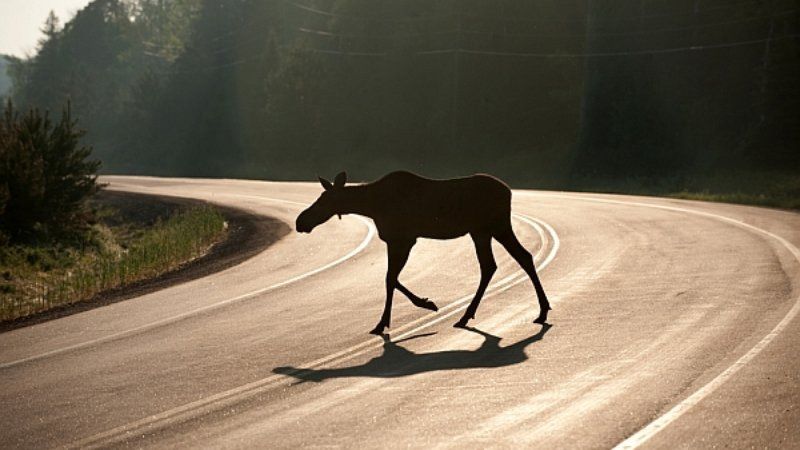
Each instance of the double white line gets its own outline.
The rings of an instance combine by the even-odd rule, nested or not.
[[[266,391],[277,385],[294,380],[289,375],[300,373],[305,369],[299,369],[293,372],[285,374],[275,374],[235,388],[209,396],[109,430],[86,438],[70,444],[67,448],[99,448],[156,430],[170,424],[179,423],[209,412],[237,403]],[[459,298],[440,309],[438,313],[433,313],[397,328],[393,333],[393,339],[402,339],[449,318],[465,309],[472,298],[471,294]],[[535,229],[540,237],[542,244],[534,259],[539,261],[536,269],[541,271],[553,261],[560,247],[558,235],[552,227],[543,221],[525,215],[515,214],[515,217]],[[383,345],[383,340],[375,337],[322,358],[301,365],[306,369],[318,368],[323,365],[340,364],[372,350],[380,349]],[[486,298],[499,294],[530,278],[524,271],[520,270],[488,286]],[[547,255],[542,254],[549,248]]]

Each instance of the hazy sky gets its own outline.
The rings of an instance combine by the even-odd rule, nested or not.
[[[0,53],[21,56],[35,51],[37,41],[41,36],[40,30],[50,10],[55,11],[62,24],[72,17],[76,11],[88,4],[91,0],[0,0]]]

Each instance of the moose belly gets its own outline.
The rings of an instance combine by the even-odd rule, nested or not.
[[[401,201],[391,202],[385,212],[374,217],[381,236],[407,238],[453,239],[471,233],[494,229],[501,225],[504,217],[507,222],[508,212],[496,212],[484,205],[498,204],[500,202],[481,200],[478,196],[459,192],[445,196],[421,192],[404,197]]]
[[[436,239],[454,239],[463,236],[469,232],[465,230],[457,230],[436,230],[426,231],[419,236],[423,238]]]
[[[423,221],[417,223],[417,229],[419,237],[435,239],[452,239],[460,237],[472,231],[470,225],[470,221],[466,220],[462,217],[457,217],[450,215],[444,215],[440,216],[435,216]]]

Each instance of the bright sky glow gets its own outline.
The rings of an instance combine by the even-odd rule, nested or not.
[[[49,12],[53,10],[59,18],[62,25],[66,22],[79,10],[88,4],[91,0],[0,0],[0,53],[21,57],[34,54],[37,42],[42,36],[40,30]]]

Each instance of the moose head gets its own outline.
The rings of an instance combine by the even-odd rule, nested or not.
[[[341,204],[343,189],[346,182],[347,176],[345,172],[340,172],[335,178],[333,183],[319,176],[319,180],[324,190],[318,199],[309,207],[299,215],[296,221],[296,231],[303,233],[310,233],[317,226],[327,221],[334,215],[339,215],[340,220],[342,212]]]

